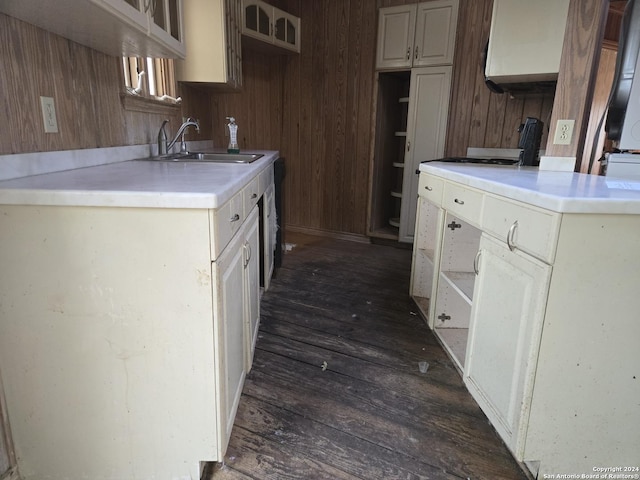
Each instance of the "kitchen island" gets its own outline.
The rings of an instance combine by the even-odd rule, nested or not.
[[[259,219],[258,202],[268,214],[271,209],[264,200],[273,188],[273,164],[279,153],[265,152],[265,156],[251,164],[129,161],[27,177],[0,182],[0,267],[0,369],[21,478],[84,479],[179,479],[200,477],[202,462],[223,460],[246,373],[250,369],[259,320],[259,221],[269,231],[268,215]]]
[[[540,171],[534,168],[475,166],[433,162],[421,165],[417,221],[412,270],[411,293],[430,326],[459,369],[467,387],[516,458],[540,478],[557,478],[561,475],[593,475],[605,467],[636,468],[625,472],[636,474],[640,465],[640,404],[639,294],[640,249],[640,183],[572,173]]]

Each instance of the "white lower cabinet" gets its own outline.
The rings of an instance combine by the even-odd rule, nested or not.
[[[257,340],[260,316],[260,259],[259,224],[258,207],[254,207],[253,212],[247,220],[247,228],[244,237],[244,287],[245,323],[247,330],[245,335],[246,341],[246,358],[247,372],[251,369],[255,347]]]
[[[590,477],[599,466],[640,467],[640,410],[636,402],[640,395],[638,341],[640,333],[637,273],[640,269],[640,215],[601,213],[607,209],[601,203],[574,214],[548,210],[526,203],[528,192],[489,183],[488,188],[516,194],[507,196],[479,188],[477,178],[456,172],[460,183],[443,176],[421,172],[410,292],[430,327],[461,372],[464,383],[517,460],[524,463],[537,478]]]
[[[516,251],[511,252],[506,245],[483,233],[480,242],[477,266],[478,272],[472,306],[464,376],[466,386],[517,458],[522,458],[525,428],[527,422],[538,350],[551,272],[551,267],[534,258]]]
[[[217,210],[193,209],[60,206],[0,206],[0,264],[4,273],[0,278],[0,369],[6,402],[0,421],[8,414],[18,470],[24,480],[47,478],[54,480],[89,478],[97,480],[200,478],[202,461],[223,461],[246,374],[251,365],[259,321],[259,280],[260,274],[259,207],[254,204],[244,216],[242,190]],[[0,428],[0,467],[4,468],[13,455],[6,453]]]
[[[220,456],[226,450],[243,387],[245,377],[252,360],[259,319],[259,302],[258,281],[259,277],[258,248],[258,208],[254,207],[248,218],[223,253],[213,264],[217,286],[214,300],[217,317],[226,321],[217,323],[217,333],[219,341],[218,360],[221,370],[219,377],[219,391],[222,392],[220,414]]]

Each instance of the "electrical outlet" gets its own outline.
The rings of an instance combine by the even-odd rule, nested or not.
[[[41,96],[40,99],[42,112],[43,116],[44,128],[45,133],[58,133],[58,127],[55,109],[54,100],[52,97],[47,97]]]
[[[569,145],[571,144],[575,121],[576,120],[559,120],[558,119],[553,143],[559,145]]]

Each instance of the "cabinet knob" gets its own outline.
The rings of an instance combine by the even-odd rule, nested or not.
[[[250,198],[253,199],[257,198],[257,194],[255,193],[253,193]]]
[[[237,214],[235,214],[231,217],[229,221],[232,222],[234,222],[239,221],[240,217],[239,214],[235,213]]]
[[[418,58],[418,47],[416,44],[414,58],[416,61]]]
[[[433,189],[433,188],[429,186],[425,186],[424,188],[428,191],[432,191]]]
[[[411,147],[411,145],[410,141],[407,141],[407,152],[409,152]]]
[[[455,197],[454,202],[460,205],[464,205],[465,202],[464,201],[457,198],[456,199]]]
[[[411,46],[408,46],[407,50],[406,59],[409,60],[410,58],[411,50]]]
[[[511,226],[508,231],[507,234],[506,241],[508,246],[511,251],[515,251],[516,247],[513,241],[514,239],[515,232],[517,228],[518,224],[518,223],[517,219]]]

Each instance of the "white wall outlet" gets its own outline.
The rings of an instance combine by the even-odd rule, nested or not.
[[[43,116],[44,128],[45,133],[58,133],[58,127],[56,114],[55,110],[54,99],[51,97],[47,97],[41,96],[40,99],[42,111]]]
[[[575,120],[558,120],[555,132],[554,139],[553,143],[560,145],[570,145],[572,140],[573,130],[574,130]]]

